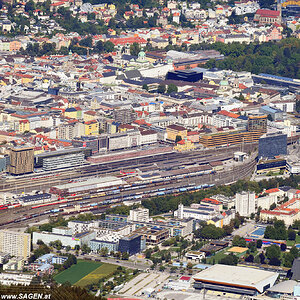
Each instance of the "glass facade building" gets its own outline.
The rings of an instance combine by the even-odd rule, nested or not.
[[[278,133],[274,134],[267,134],[262,136],[259,140],[259,146],[258,157],[261,158],[272,158],[279,155],[287,155],[287,136],[286,134]]]

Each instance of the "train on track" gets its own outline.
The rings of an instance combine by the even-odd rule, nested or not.
[[[145,182],[129,184],[122,186],[115,186],[87,192],[80,194],[71,194],[64,197],[60,195],[57,200],[51,202],[41,203],[31,206],[29,212],[32,211],[32,213],[27,215],[25,214],[19,218],[1,223],[0,226],[8,225],[13,223],[17,223],[40,217],[46,215],[64,215],[87,212],[97,210],[102,210],[119,205],[126,201],[139,201],[144,198],[148,198],[158,196],[163,196],[168,194],[172,194],[176,195],[181,193],[190,192],[196,192],[196,191],[214,186],[214,184],[206,184],[200,185],[192,184],[188,184],[184,186],[176,187],[172,186],[160,187],[169,184],[178,184],[182,181],[178,179],[159,179],[149,182]],[[19,202],[18,204],[4,205],[0,205],[0,210],[3,210],[23,206]],[[93,202],[93,198],[104,198],[97,202]],[[35,213],[34,210],[44,208],[45,210]],[[56,206],[59,205],[58,208],[51,209],[51,206]],[[142,191],[135,191],[138,189],[147,189]],[[124,191],[128,194],[123,195]]]

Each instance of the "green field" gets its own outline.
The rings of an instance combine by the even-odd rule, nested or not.
[[[300,237],[297,233],[296,237],[296,241],[287,240],[287,246],[293,246],[295,244],[300,244]]]
[[[94,283],[97,283],[101,278],[111,274],[116,270],[118,266],[116,265],[115,265],[104,263],[96,269],[84,277],[77,281],[75,285],[79,286],[84,287],[87,285]]]
[[[77,264],[72,266],[68,269],[63,271],[55,276],[54,279],[59,283],[69,282],[73,285],[77,285],[83,287],[89,284],[97,283],[99,279],[106,276],[112,274],[116,270],[118,266],[116,265],[106,263],[102,263],[91,261],[78,260]]]
[[[59,283],[69,282],[73,285],[87,275],[95,270],[102,265],[101,263],[90,261],[86,261],[78,260],[77,264],[76,265],[72,265],[69,269],[65,270],[54,277],[55,280]]]

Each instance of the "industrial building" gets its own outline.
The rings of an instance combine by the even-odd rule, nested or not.
[[[282,133],[267,133],[260,137],[259,142],[258,157],[261,158],[274,158],[275,156],[282,155],[287,155],[287,135]]]
[[[53,242],[59,240],[61,241],[63,247],[70,246],[73,250],[77,244],[80,248],[84,243],[88,245],[90,241],[96,237],[96,232],[89,232],[89,231],[76,234],[72,235],[71,230],[72,229],[66,228],[53,228],[52,232],[34,232],[33,235],[33,244],[37,244],[37,241],[40,240],[44,242],[45,244],[49,245],[50,242]]]
[[[29,173],[32,173],[34,169],[34,151],[32,147],[21,147],[19,148],[12,148],[10,151],[10,164],[8,169],[10,174],[17,175]]]
[[[278,277],[278,273],[256,269],[246,267],[242,267],[226,265],[222,265],[216,264],[209,268],[200,272],[193,277],[195,281],[194,286],[195,289],[206,289],[240,294],[245,295],[249,295],[253,296],[264,292],[268,289],[274,285]]]
[[[109,176],[105,177],[98,178],[100,177],[98,177],[82,181],[69,183],[52,187],[51,186],[50,192],[54,194],[62,195],[66,195],[70,193],[74,193],[87,191],[90,190],[97,189],[114,186],[118,186],[123,185],[123,180],[114,176]]]

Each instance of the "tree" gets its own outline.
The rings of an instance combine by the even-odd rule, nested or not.
[[[285,251],[287,247],[285,243],[281,243],[280,248],[283,253]]]
[[[147,84],[143,84],[142,89],[143,89],[147,91],[149,90],[149,88]]]
[[[276,203],[273,203],[271,204],[269,209],[272,210],[274,210],[276,207]]]
[[[109,41],[106,41],[104,44],[104,52],[113,52],[115,47],[113,43]]]
[[[34,1],[31,0],[27,2],[25,6],[25,11],[29,13],[32,13],[35,9],[35,5]]]
[[[191,262],[187,263],[187,264],[186,268],[190,270],[193,268],[193,264]]]
[[[175,139],[175,143],[177,143],[182,140],[182,137],[179,135],[177,135]]]
[[[261,241],[260,239],[256,241],[256,245],[258,249],[259,247],[259,250],[262,246],[262,239]]]
[[[293,258],[297,258],[299,255],[299,251],[297,247],[293,246],[290,250],[290,253],[295,257]]]
[[[176,85],[172,83],[168,85],[167,93],[170,94],[174,92],[178,92],[178,89]]]
[[[123,252],[122,255],[122,260],[128,260],[129,258],[129,253],[127,252]]]
[[[293,242],[296,238],[296,232],[292,229],[288,229],[288,240],[293,240]]]
[[[293,264],[294,258],[295,260],[294,256],[290,253],[285,253],[284,256],[283,265],[288,268],[291,268]]]
[[[238,257],[231,253],[231,254],[228,255],[220,260],[219,261],[220,264],[231,265],[237,265],[238,261]]]
[[[263,264],[265,263],[265,255],[262,253],[259,254],[260,263]]]
[[[248,246],[247,245],[247,244],[244,238],[241,237],[237,235],[236,234],[233,238],[232,243],[233,246],[244,247]]]
[[[164,267],[166,266],[160,265],[159,270],[163,272],[166,268]]]
[[[246,263],[247,262],[251,262],[251,264],[254,260],[254,256],[251,254],[245,258]]]
[[[162,94],[165,93],[166,89],[166,86],[164,84],[160,84],[158,87],[157,92]]]
[[[88,246],[87,244],[83,244],[81,248],[82,252],[85,254],[92,252],[91,251],[91,250]]]
[[[66,246],[66,250],[68,253],[71,249],[71,248],[68,244],[68,246]]]
[[[270,260],[274,258],[276,258],[280,257],[281,253],[279,252],[281,252],[279,247],[278,246],[273,244],[273,245],[270,246],[266,248],[266,257]]]
[[[104,51],[104,45],[103,40],[102,42],[101,40],[97,42],[94,48],[94,51],[98,53],[103,53]]]
[[[138,55],[141,50],[140,45],[138,43],[134,42],[134,43],[130,45],[130,54],[134,56],[138,56]]]

